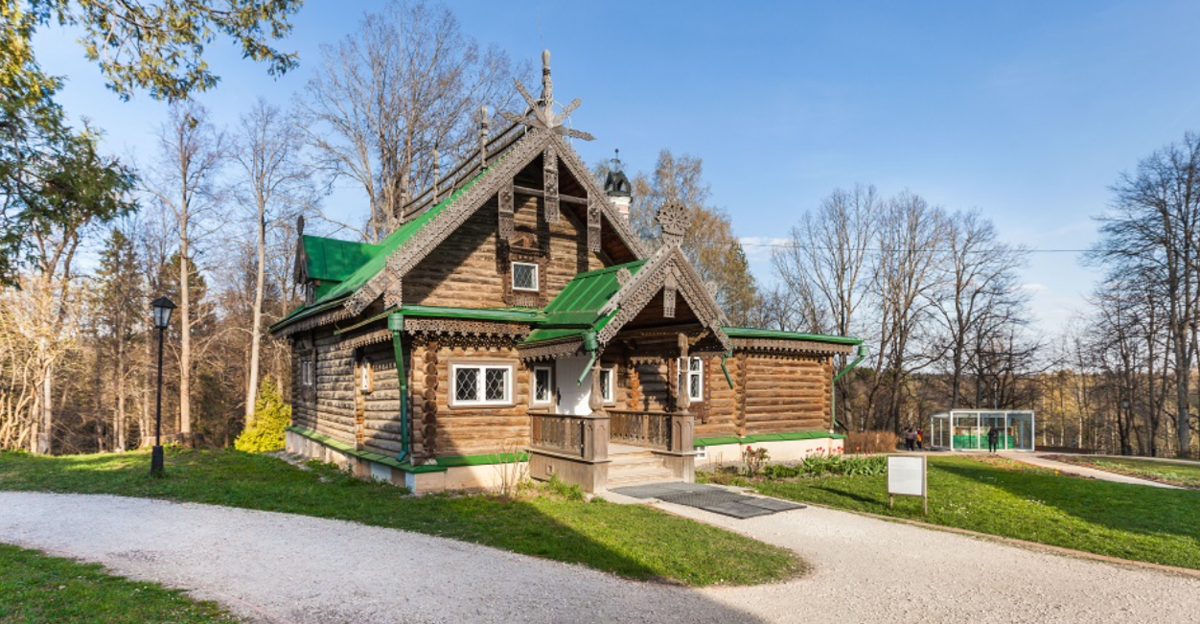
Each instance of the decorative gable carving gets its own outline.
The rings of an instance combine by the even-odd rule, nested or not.
[[[553,224],[558,222],[559,218],[560,208],[557,153],[553,146],[548,146],[543,153],[544,197],[545,216],[546,221]]]
[[[498,195],[498,234],[501,241],[506,242],[512,240],[514,233],[514,191],[511,177],[507,182],[508,183],[501,186]]]

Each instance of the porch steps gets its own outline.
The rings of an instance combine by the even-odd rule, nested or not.
[[[672,472],[663,465],[661,458],[649,451],[637,451],[610,454],[610,460],[607,483],[610,488],[638,484],[677,481]]]

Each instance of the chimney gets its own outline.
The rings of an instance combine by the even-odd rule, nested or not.
[[[624,220],[628,222],[632,197],[631,192],[631,185],[623,170],[623,164],[619,159],[619,148],[615,153],[614,158],[610,160],[610,167],[604,183],[604,191],[616,207],[618,212]]]

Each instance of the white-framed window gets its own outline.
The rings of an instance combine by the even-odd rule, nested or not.
[[[532,405],[550,405],[553,401],[553,369],[549,366],[535,366],[532,370],[533,383],[532,400]]]
[[[301,385],[305,387],[311,387],[314,383],[314,362],[310,359],[302,359],[300,369]]]
[[[690,400],[694,402],[703,400],[703,362],[701,358],[697,357],[690,357],[685,360],[681,360],[679,365],[680,373],[679,381],[680,383],[680,392],[686,392]]]
[[[616,376],[614,367],[601,368],[599,378],[600,392],[603,402],[607,404],[615,403],[615,390]]]
[[[512,279],[512,287],[514,291],[539,291],[539,284],[538,266],[536,263],[520,262],[513,262],[511,267]]]
[[[372,365],[369,359],[363,358],[360,362],[359,371],[360,369],[360,390],[363,392],[372,392],[373,372]]]
[[[452,383],[451,394],[452,406],[470,406],[507,405],[512,403],[512,366],[505,364],[451,364]]]

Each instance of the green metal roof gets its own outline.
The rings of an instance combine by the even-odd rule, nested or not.
[[[858,345],[862,344],[863,340],[852,337],[826,335],[742,327],[723,327],[724,332],[731,338],[760,338],[769,339],[800,340],[835,344]]]
[[[378,245],[366,243],[304,235],[302,240],[307,260],[306,266],[308,277],[325,281],[340,282],[345,280],[372,257],[378,253]]]
[[[299,307],[273,326],[272,331],[298,319],[329,308],[331,303],[345,298],[351,295],[364,285],[384,268],[391,253],[407,244],[429,223],[479,180],[489,169],[485,169],[437,204],[401,226],[377,244],[358,243],[360,249],[367,257],[341,280],[327,288],[323,287],[318,290],[316,300],[311,304]],[[343,268],[349,268],[349,263],[343,263]]]
[[[577,274],[544,309],[545,319],[525,340],[525,344],[554,340],[581,335],[587,331],[600,331],[614,315],[615,311],[601,316],[600,310],[622,288],[616,277],[620,269],[628,269],[633,275],[645,265],[646,259]]]

